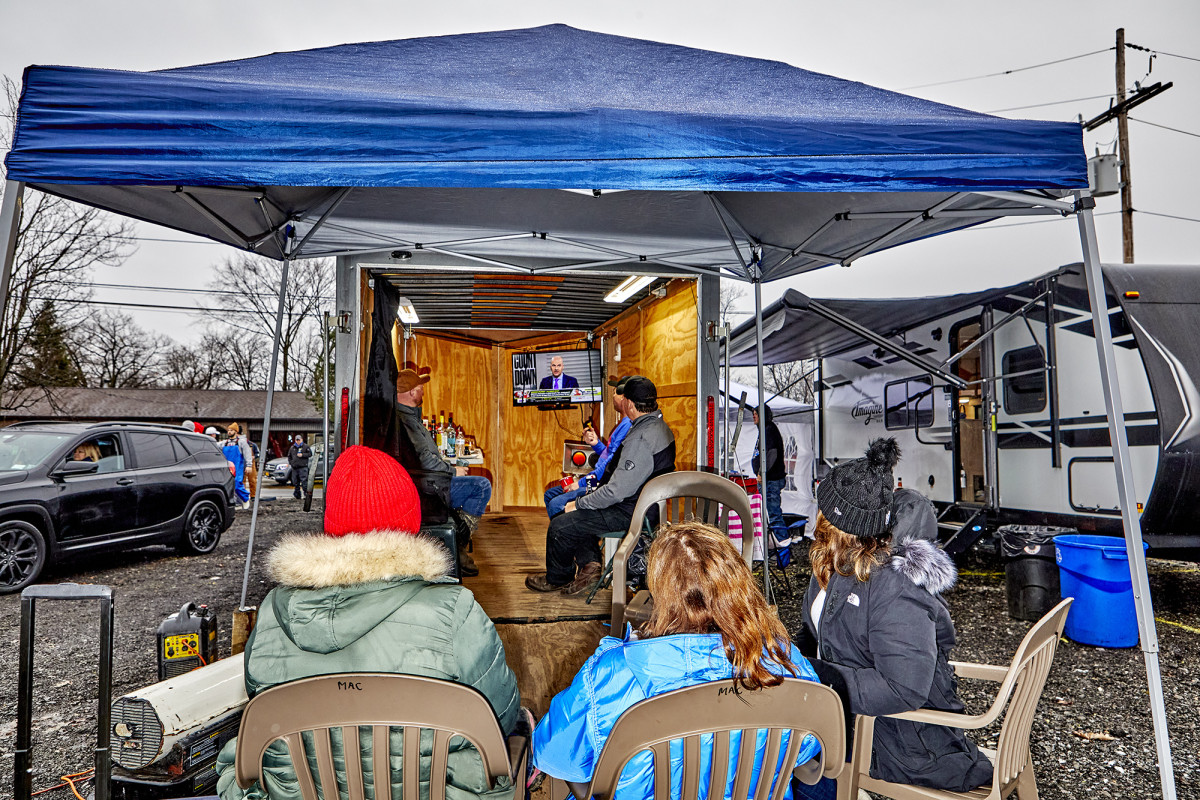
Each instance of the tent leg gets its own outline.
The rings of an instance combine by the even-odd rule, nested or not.
[[[4,243],[2,268],[0,268],[0,334],[6,333],[2,328],[6,310],[13,268],[15,263],[19,225],[22,213],[24,182],[8,180],[5,184],[3,202],[0,206],[0,236]]]
[[[1091,305],[1101,378],[1113,449],[1118,498],[1121,510],[1142,652],[1144,656],[1163,796],[1164,800],[1175,800],[1176,792],[1158,655],[1159,650],[1145,558],[1140,520],[1136,512],[1136,501],[1123,407],[1113,345],[1104,284],[1099,259],[1094,220],[1091,208],[1087,207],[1077,212],[1089,296]]]
[[[764,595],[768,603],[773,603],[773,598],[770,580],[770,520],[766,502],[766,441],[765,386],[763,364],[763,337],[761,275],[761,264],[757,259],[752,266],[755,303],[756,343],[758,395],[759,491],[762,498],[763,544],[763,577]]]
[[[291,258],[292,245],[294,241],[294,229],[290,224],[287,228],[287,253],[283,262],[267,390],[266,404],[263,423],[262,445],[263,461],[265,465],[269,449],[269,438],[274,392],[282,333],[282,328],[286,297],[287,281]],[[244,609],[246,605],[251,562],[253,552],[257,520],[262,491],[256,493],[252,509],[240,603],[239,609]]]

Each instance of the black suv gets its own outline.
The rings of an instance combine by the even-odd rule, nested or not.
[[[234,477],[222,452],[211,438],[169,426],[140,423],[77,423],[27,422],[0,429],[0,593],[18,591],[35,580],[47,563],[69,557],[166,543],[192,554],[211,553],[234,518]]]

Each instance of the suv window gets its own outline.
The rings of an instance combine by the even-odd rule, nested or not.
[[[176,445],[181,448],[180,452],[185,452],[191,455],[203,453],[211,453],[216,447],[215,443],[208,437],[192,436],[175,436],[175,441]]]
[[[46,459],[69,438],[71,434],[65,434],[31,431],[6,431],[0,434],[0,472],[26,470],[35,467]]]
[[[133,432],[128,434],[132,439],[133,448],[137,456],[137,464],[140,469],[168,466],[177,463],[180,459],[176,454],[172,444],[172,437],[168,434]]]
[[[119,435],[109,434],[89,438],[77,444],[73,451],[67,457],[71,460],[92,461],[98,464],[97,473],[104,473],[120,471],[125,469],[125,460],[120,445]]]

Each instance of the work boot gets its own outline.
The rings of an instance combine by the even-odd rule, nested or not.
[[[591,589],[594,584],[599,581],[602,573],[602,565],[598,562],[589,562],[579,570],[575,579],[561,590],[562,595],[576,595],[584,593]]]
[[[548,581],[546,573],[538,573],[527,577],[525,581],[526,588],[536,592],[545,593],[557,591],[563,588],[562,584],[556,585],[552,584]]]
[[[460,544],[457,549],[459,569],[460,575],[464,577],[473,577],[479,575],[479,570],[472,557],[469,553],[465,544]]]

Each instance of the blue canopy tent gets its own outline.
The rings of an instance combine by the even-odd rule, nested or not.
[[[0,220],[7,241],[0,299],[5,297],[24,185],[275,258],[338,256],[348,264],[384,261],[398,267],[538,274],[632,275],[720,276],[752,282],[761,312],[760,284],[1002,216],[1047,214],[1077,217],[1088,270],[1098,263],[1080,126],[1073,124],[1005,119],[954,108],[774,62],[552,26],[533,29],[357,44],[145,73],[66,67],[31,67],[26,71]],[[1163,720],[1153,619],[1139,606],[1156,723]],[[1113,442],[1126,442],[1115,373],[1108,369]],[[1141,534],[1128,490],[1121,498],[1130,545]],[[1174,793],[1164,721],[1159,742],[1165,792]],[[1108,327],[1097,317],[1097,340],[1112,359]],[[1118,486],[1128,453],[1117,457]],[[1134,577],[1145,588],[1144,561]]]

